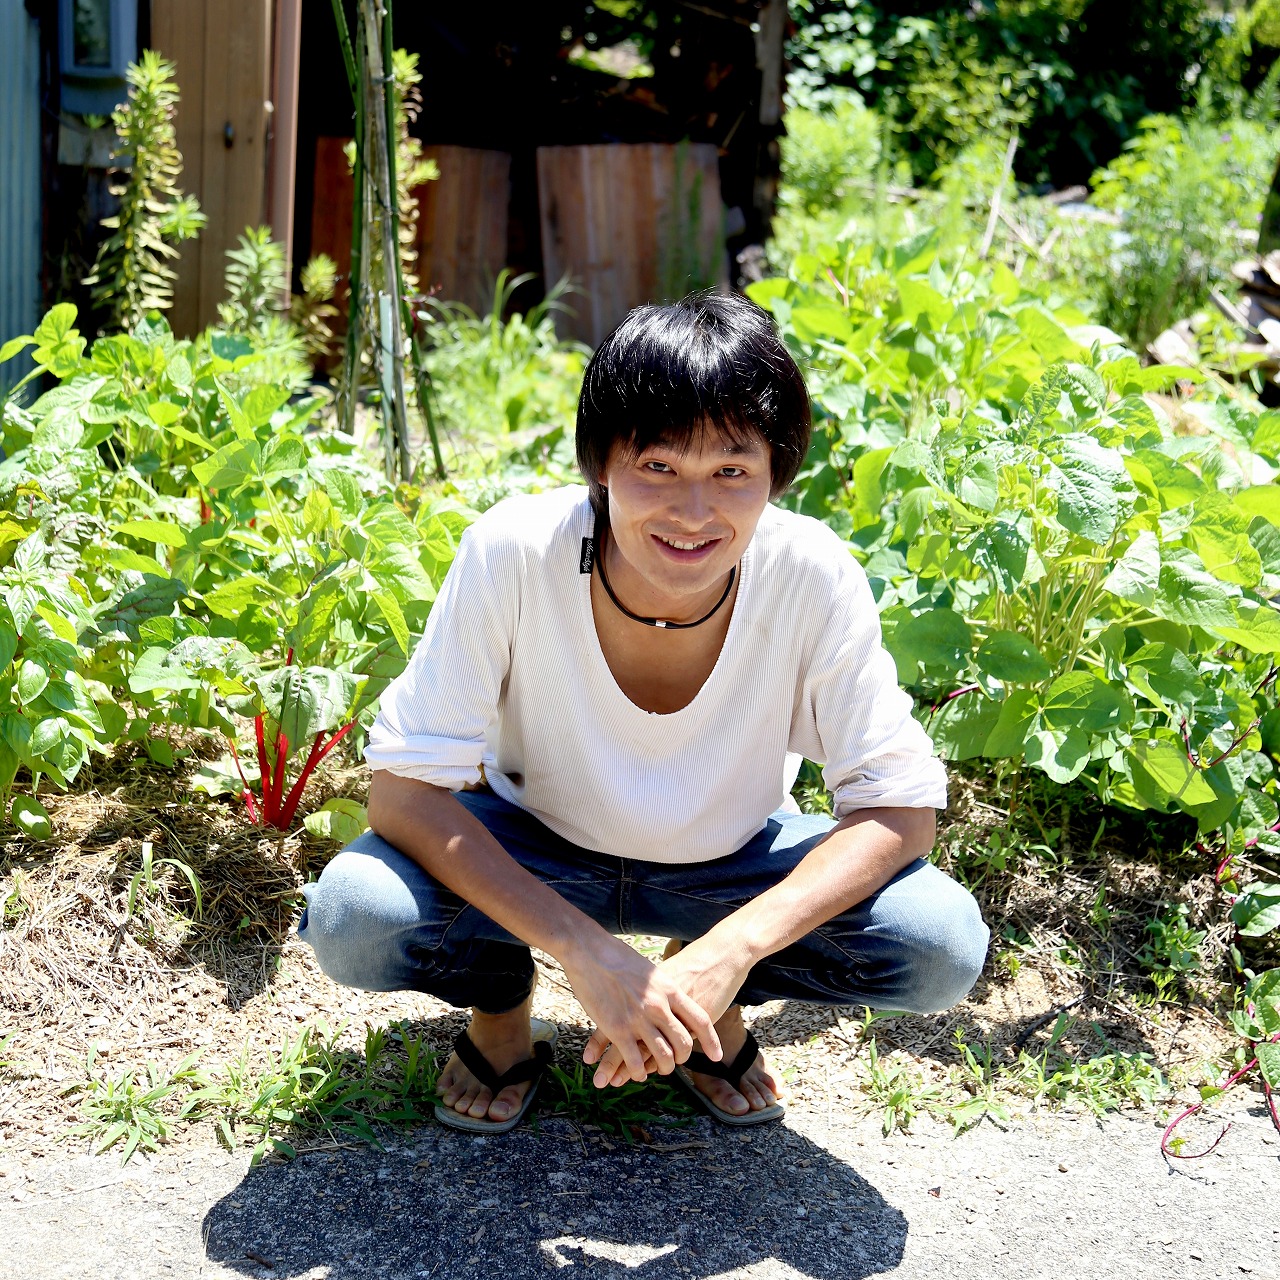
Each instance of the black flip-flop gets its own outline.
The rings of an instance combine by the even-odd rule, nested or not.
[[[435,1106],[435,1116],[442,1124],[463,1131],[479,1134],[502,1134],[516,1127],[528,1112],[534,1100],[540,1080],[551,1060],[559,1032],[554,1024],[535,1018],[531,1020],[534,1055],[501,1074],[497,1073],[472,1042],[466,1031],[460,1032],[452,1048],[471,1073],[496,1096],[504,1088],[530,1079],[532,1083],[516,1112],[502,1121],[465,1115],[441,1103]]]
[[[768,1122],[782,1117],[786,1112],[780,1103],[775,1103],[765,1108],[737,1114],[722,1109],[697,1087],[689,1073],[694,1072],[725,1080],[741,1092],[742,1077],[753,1064],[760,1052],[760,1045],[749,1030],[743,1046],[731,1063],[718,1062],[697,1051],[692,1052],[685,1063],[676,1067],[677,1078],[707,1112],[722,1123],[735,1126],[749,1126]]]

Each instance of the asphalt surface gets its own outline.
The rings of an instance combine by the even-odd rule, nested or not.
[[[988,1122],[959,1138],[927,1118],[910,1134],[883,1138],[874,1116],[849,1124],[827,1114],[792,1112],[784,1123],[737,1133],[702,1117],[686,1128],[652,1135],[665,1150],[622,1144],[554,1117],[501,1138],[477,1138],[428,1125],[385,1148],[339,1147],[249,1169],[246,1153],[191,1147],[121,1164],[112,1156],[0,1157],[0,1277],[17,1279],[208,1277],[378,1278],[591,1276],[665,1280],[669,1277],[849,1280],[867,1276],[983,1278],[1280,1277],[1280,1139],[1250,1095],[1242,1094],[1227,1137],[1204,1160],[1167,1162],[1159,1154],[1160,1125],[1152,1115],[1087,1118],[1035,1114],[1002,1131]],[[1218,1127],[1205,1123],[1190,1136],[1211,1142]]]

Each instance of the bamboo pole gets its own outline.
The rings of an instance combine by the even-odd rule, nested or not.
[[[363,277],[363,250],[365,215],[364,162],[365,140],[364,120],[365,106],[361,80],[363,62],[363,26],[357,27],[355,51],[352,42],[341,0],[331,0],[354,111],[354,142],[352,234],[349,277],[348,317],[339,405],[339,426],[346,434],[354,434],[360,372]]]
[[[390,434],[388,453],[397,457],[402,479],[410,479],[407,424],[404,399],[404,350],[398,282],[398,205],[394,179],[394,99],[390,84],[390,74],[383,55],[383,41],[387,35],[386,12],[382,9],[383,22],[379,24],[379,0],[361,0],[360,6],[365,32],[365,99],[369,146],[366,170],[377,219],[383,259],[381,290],[397,303],[381,313],[389,320],[387,331],[379,335],[382,353],[389,353],[392,364],[389,380],[384,374],[383,385],[391,387],[391,403],[383,403],[384,430]]]

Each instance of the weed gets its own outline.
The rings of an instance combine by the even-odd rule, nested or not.
[[[1205,931],[1192,929],[1188,922],[1189,908],[1186,903],[1178,903],[1173,909],[1165,911],[1148,922],[1145,931],[1149,939],[1136,957],[1152,979],[1156,1003],[1174,998],[1180,980],[1198,972],[1202,963],[1201,949],[1207,936]]]
[[[1130,1054],[1115,1051],[1080,1061],[1059,1051],[1059,1045],[1073,1024],[1065,1010],[1057,1018],[1046,1046],[1038,1056],[1022,1050],[1016,1064],[1005,1073],[1008,1087],[1035,1102],[1045,1099],[1056,1104],[1079,1102],[1097,1116],[1127,1105],[1151,1105],[1167,1088],[1166,1081],[1148,1053]],[[1107,1039],[1095,1022],[1092,1026],[1095,1035],[1105,1044]]]
[[[863,1085],[874,1105],[882,1110],[882,1131],[887,1138],[895,1129],[907,1131],[911,1123],[921,1111],[930,1111],[940,1100],[940,1091],[937,1086],[926,1084],[921,1076],[901,1064],[882,1060],[875,1040],[872,1036],[866,1040],[868,1050],[867,1073]]]
[[[176,1113],[166,1104],[183,1085],[204,1086],[208,1081],[197,1065],[200,1052],[189,1055],[170,1073],[163,1073],[154,1063],[148,1063],[144,1075],[126,1072],[114,1078],[94,1078],[92,1074],[96,1059],[96,1044],[90,1048],[86,1061],[87,1082],[78,1082],[65,1091],[85,1093],[80,1110],[86,1119],[70,1131],[70,1136],[86,1136],[93,1139],[92,1153],[97,1155],[123,1140],[122,1164],[126,1164],[136,1151],[154,1152],[170,1137],[174,1124],[190,1117],[197,1108],[198,1091],[190,1094]]]
[[[1009,1110],[999,1097],[999,1070],[993,1060],[990,1042],[984,1042],[976,1052],[967,1042],[962,1028],[957,1027],[954,1036],[954,1045],[961,1057],[958,1083],[972,1095],[968,1100],[945,1109],[957,1133],[974,1126],[986,1117],[1006,1123],[1010,1120]]]
[[[640,1082],[633,1081],[616,1088],[597,1089],[591,1082],[590,1073],[594,1070],[578,1060],[569,1072],[554,1064],[549,1068],[548,1081],[553,1098],[553,1114],[569,1114],[575,1120],[632,1141],[632,1128],[646,1126],[676,1117],[688,1117],[694,1113],[693,1105],[673,1083],[659,1076]]]
[[[198,876],[186,862],[173,857],[154,858],[153,841],[142,841],[141,850],[141,866],[131,879],[126,908],[126,921],[132,920],[140,898],[144,902],[154,894],[157,888],[156,867],[164,865],[171,866],[187,879],[194,897],[196,918],[201,917],[203,909],[202,890]]]

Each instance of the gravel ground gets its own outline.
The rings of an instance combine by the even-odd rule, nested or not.
[[[414,1278],[543,1276],[566,1270],[593,1277],[831,1279],[887,1274],[912,1278],[1215,1278],[1280,1275],[1280,1139],[1248,1094],[1241,1094],[1230,1132],[1210,1156],[1168,1163],[1159,1155],[1159,1125],[1151,1115],[1125,1114],[1102,1121],[1067,1115],[1035,1114],[1002,1131],[988,1122],[956,1139],[945,1126],[921,1119],[912,1134],[884,1139],[872,1117],[844,1126],[822,1109],[792,1108],[784,1124],[738,1133],[701,1118],[659,1150],[618,1144],[555,1117],[502,1138],[476,1138],[431,1125],[378,1151],[353,1144],[249,1169],[245,1154],[209,1149],[172,1151],[122,1167],[110,1157],[0,1158],[0,1274],[30,1280],[98,1276],[121,1280],[179,1277]],[[1205,1124],[1190,1138],[1211,1141],[1216,1130]]]

